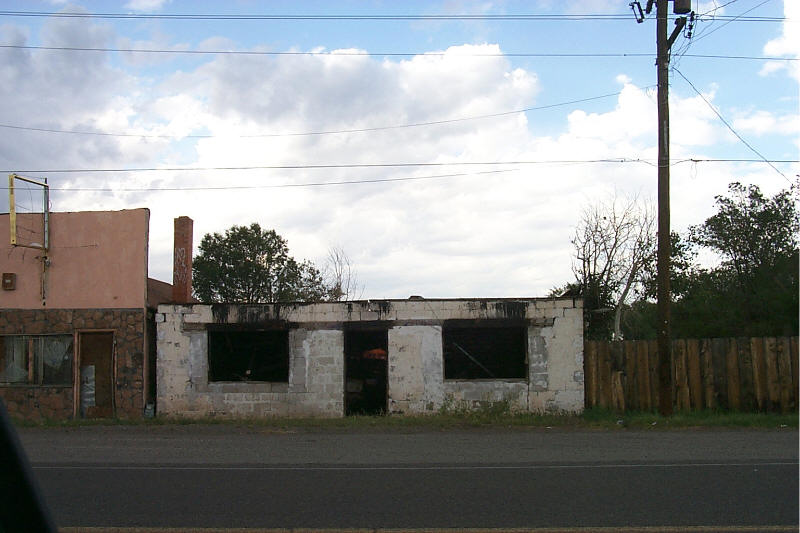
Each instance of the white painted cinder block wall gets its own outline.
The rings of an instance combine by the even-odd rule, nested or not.
[[[284,417],[299,416],[336,417],[344,415],[344,324],[348,322],[381,321],[388,325],[388,410],[392,413],[432,413],[448,407],[476,407],[499,401],[507,402],[513,410],[536,412],[580,412],[584,404],[583,359],[583,317],[581,300],[561,299],[475,300],[396,300],[309,304],[219,305],[159,305],[157,316],[157,408],[159,415],[174,416]],[[442,323],[451,319],[478,319],[488,321],[508,318],[525,319],[528,325],[528,378],[516,380],[445,380],[443,368]],[[254,323],[276,320],[289,322],[290,367],[288,383],[208,382],[207,325]]]

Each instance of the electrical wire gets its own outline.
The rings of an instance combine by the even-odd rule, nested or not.
[[[630,14],[533,14],[529,13],[513,14],[459,14],[437,15],[383,14],[362,15],[352,14],[333,14],[329,15],[315,14],[204,14],[108,13],[70,12],[18,11],[0,10],[0,16],[15,17],[44,17],[67,18],[148,20],[152,19],[171,20],[231,20],[254,21],[272,20],[289,21],[321,21],[342,20],[359,21],[363,20],[376,21],[464,21],[553,21],[557,20],[570,21],[599,20],[630,20]],[[741,20],[751,22],[779,22],[785,20],[785,17],[748,17]]]
[[[765,157],[755,148],[742,137],[728,122],[721,114],[692,83],[679,69],[675,68],[674,71],[681,76],[684,80],[698,95],[716,115],[725,126],[746,146],[754,153],[771,167],[787,181],[791,184],[791,180],[782,172],[769,160]]]
[[[725,7],[735,3],[739,1],[740,0],[729,0],[729,1],[721,5],[716,5],[716,1],[714,1],[714,3],[715,7],[703,13],[698,15],[699,16],[705,16],[710,14],[713,16],[714,12],[715,12]]]
[[[762,2],[744,12],[739,15],[724,19],[726,21],[719,26],[701,34],[694,39],[696,43],[696,41],[701,40],[707,37],[731,23],[743,17],[748,13],[758,8],[771,1],[772,0],[763,0]],[[723,17],[715,17],[715,20],[723,20]]]
[[[653,53],[529,53],[524,52],[516,53],[511,52],[481,53],[466,53],[450,54],[446,52],[370,52],[358,50],[314,51],[265,51],[243,50],[199,50],[177,49],[154,49],[132,48],[55,46],[16,45],[6,44],[0,44],[0,48],[54,51],[120,52],[129,53],[180,54],[201,55],[235,55],[258,56],[312,56],[403,57],[421,56],[440,57],[451,55],[459,57],[500,57],[579,58],[589,58],[648,57]]]
[[[16,172],[30,174],[56,174],[101,173],[154,172],[232,171],[273,170],[302,170],[380,168],[397,168],[471,166],[525,165],[569,165],[592,164],[624,164],[637,163],[655,166],[653,161],[640,158],[614,157],[615,158],[531,160],[454,162],[349,163],[337,164],[262,165],[244,166],[210,167],[144,167],[136,168],[60,169],[4,170],[0,170],[3,173]],[[798,159],[762,159],[730,158],[693,158],[681,160],[671,164],[687,162],[704,162],[708,163],[733,162],[800,163]]]
[[[66,192],[166,192],[199,191],[243,190],[264,189],[293,188],[320,187],[350,185],[433,180],[460,177],[465,177],[513,172],[520,169],[500,169],[479,172],[446,174],[423,176],[413,176],[390,178],[379,178],[360,180],[344,180],[338,181],[260,185],[247,185],[237,186],[233,185],[219,186],[166,187],[154,188],[147,187],[137,188],[66,188],[51,188],[51,191]]]
[[[39,50],[44,51],[59,51],[139,53],[157,54],[196,55],[288,56],[379,57],[412,57],[416,56],[431,57],[445,57],[452,54],[445,52],[370,52],[358,50],[315,51],[264,51],[242,50],[208,50],[162,49],[95,47],[48,46],[0,44],[0,49]],[[628,58],[651,57],[653,53],[645,52],[573,53],[539,53],[517,52],[475,53],[459,53],[453,57],[516,57],[565,59],[572,58]],[[692,54],[685,57],[716,59],[791,61],[797,61],[797,58],[713,54]]]
[[[149,172],[184,172],[207,171],[237,171],[260,170],[317,170],[369,168],[402,168],[425,167],[478,166],[520,165],[561,164],[623,163],[635,162],[652,164],[645,160],[626,158],[611,158],[576,160],[536,160],[472,162],[430,162],[368,163],[316,164],[235,166],[217,167],[142,167],[120,168],[74,169],[40,169],[16,170],[0,170],[4,173],[16,172],[32,174],[106,173]]]
[[[407,176],[391,178],[374,178],[370,179],[296,183],[245,185],[150,187],[50,187],[51,192],[66,193],[90,192],[105,193],[181,192],[226,191],[272,189],[297,188],[316,188],[336,186],[391,183],[448,179],[462,177],[469,177],[517,172],[520,168],[508,168],[467,173],[455,173],[420,176]],[[642,163],[653,167],[657,166],[654,162],[638,159],[575,161],[539,161],[540,164],[575,164],[598,163]],[[748,159],[728,159],[689,158],[671,162],[670,167],[686,163],[691,163],[694,169],[698,163],[733,162],[762,162],[762,160]],[[775,160],[771,162],[796,163],[800,161],[780,161]],[[0,190],[7,189],[0,186]]]
[[[425,162],[411,163],[407,162],[397,163],[355,163],[331,164],[268,165],[238,166],[216,167],[154,167],[79,169],[36,169],[15,171],[29,174],[72,173],[114,173],[137,172],[154,172],[233,171],[264,170],[310,170],[333,169],[374,168],[440,167],[459,166],[529,165],[534,164],[575,163],[608,163],[629,161],[625,158],[615,159],[575,160],[529,161],[462,162]],[[16,172],[9,170],[0,170],[5,173]]]
[[[309,136],[317,136],[335,134],[359,133],[437,125],[499,117],[528,112],[543,110],[619,96],[622,91],[618,92],[551,104],[520,109],[490,114],[433,121],[353,129],[313,131],[309,132],[295,132],[264,134],[236,135],[205,135],[201,134],[179,135],[158,135],[127,133],[95,132],[83,130],[64,130],[52,128],[40,128],[0,123],[0,128],[51,133],[72,134],[117,137],[129,137],[145,139],[202,139],[225,138],[263,138]],[[654,85],[645,87],[643,89],[654,88]]]

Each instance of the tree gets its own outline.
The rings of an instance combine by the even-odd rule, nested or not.
[[[329,291],[329,299],[333,301],[351,300],[360,298],[363,292],[363,286],[359,284],[356,271],[348,255],[342,247],[334,246],[329,249],[328,256],[324,272],[325,282]]]
[[[771,198],[765,198],[757,185],[744,186],[737,182],[729,184],[729,197],[715,196],[718,212],[700,225],[690,227],[690,234],[693,241],[720,254],[723,259],[722,267],[732,270],[742,285],[747,285],[759,270],[773,268],[797,251],[800,222],[791,189],[782,191]]]
[[[672,233],[671,290],[673,299],[671,324],[673,336],[677,338],[691,338],[798,335],[798,231],[800,227],[797,205],[793,196],[798,193],[796,186],[780,192],[773,197],[765,197],[757,186],[730,183],[727,195],[716,196],[717,212],[699,225],[691,226],[685,236]],[[623,333],[629,338],[654,338],[656,330],[655,298],[655,264],[651,263],[645,267],[645,288],[639,300],[632,303],[623,323]],[[715,267],[703,267],[696,262],[699,250],[711,251],[721,259]]]
[[[685,294],[692,279],[698,272],[696,260],[698,254],[697,245],[673,230],[670,235],[670,290],[672,298],[680,297]],[[657,299],[657,266],[655,254],[643,267],[642,277],[643,291],[640,296],[644,299],[653,300]]]
[[[800,215],[793,195],[797,193],[797,186],[781,191],[771,198],[764,196],[757,185],[746,186],[736,182],[729,184],[727,196],[716,196],[717,213],[701,224],[689,228],[689,239],[694,245],[711,250],[722,258],[718,267],[706,270],[699,268],[678,304],[678,318],[685,317],[684,326],[693,333],[705,336],[753,336],[798,334],[798,232],[800,228]],[[695,325],[689,321],[693,319],[704,319]]]
[[[636,197],[623,200],[614,197],[609,201],[585,207],[572,242],[575,249],[575,259],[573,271],[584,298],[584,307],[587,314],[587,338],[605,338],[622,339],[621,319],[628,298],[640,288],[645,265],[652,260],[655,250],[654,213],[651,206],[640,203]]]
[[[247,226],[233,226],[225,231],[224,236],[218,233],[206,234],[201,241],[198,254],[193,260],[193,286],[196,297],[204,302],[266,303],[292,301],[320,301],[327,298],[329,291],[322,278],[320,271],[309,261],[299,262],[289,255],[287,242],[273,230],[263,230],[257,222]]]

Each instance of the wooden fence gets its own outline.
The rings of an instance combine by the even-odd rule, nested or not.
[[[672,340],[673,402],[676,410],[729,409],[748,411],[777,411],[786,412],[796,410],[798,405],[798,337],[779,338],[693,339]],[[584,355],[586,407],[603,407],[620,411],[631,410],[654,410],[658,408],[658,363],[657,344],[655,340],[614,342],[600,341],[586,341]]]

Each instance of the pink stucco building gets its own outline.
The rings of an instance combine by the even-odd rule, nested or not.
[[[155,398],[155,349],[153,309],[158,302],[171,301],[171,285],[148,278],[148,251],[149,209],[116,211],[51,213],[49,220],[49,245],[47,251],[10,244],[10,214],[0,214],[0,271],[4,277],[0,292],[0,394],[12,415],[22,418],[140,417]],[[18,215],[18,225],[39,231],[42,215]]]

